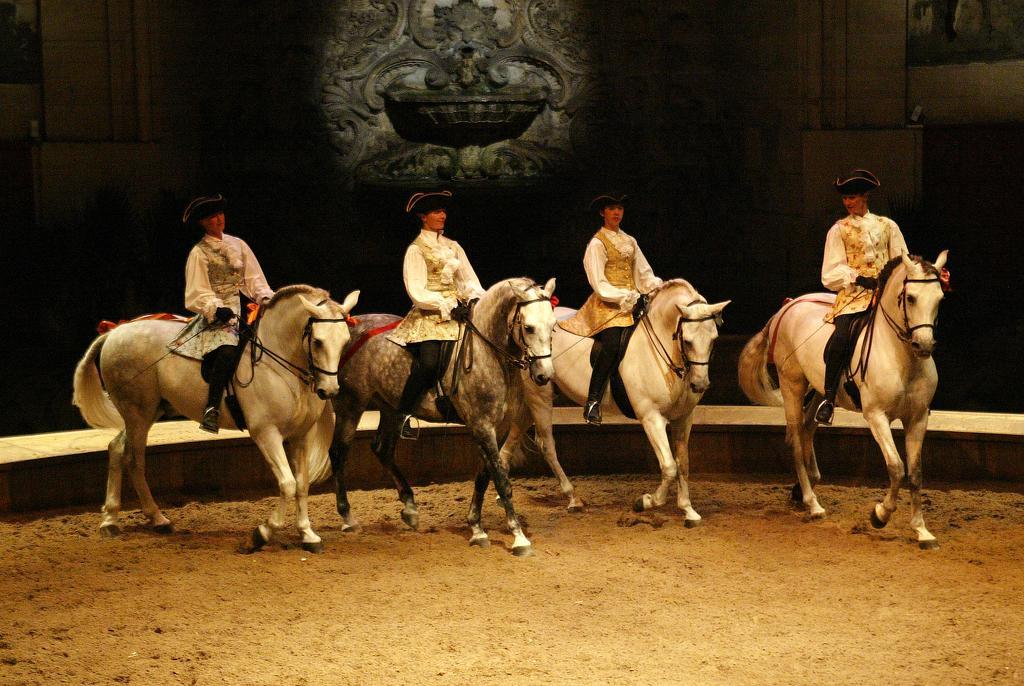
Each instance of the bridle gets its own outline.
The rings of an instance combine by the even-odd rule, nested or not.
[[[522,315],[522,308],[528,305],[540,302],[551,302],[551,296],[543,295],[533,299],[524,301],[518,301],[508,327],[507,340],[520,350],[521,355],[517,356],[513,355],[506,349],[492,341],[476,326],[471,317],[465,323],[467,332],[476,335],[511,366],[523,370],[527,369],[534,361],[553,357],[551,352],[541,355],[533,354],[525,338],[525,322]]]
[[[350,324],[354,322],[352,317],[347,314],[340,318],[325,318],[313,316],[308,317],[303,329],[302,339],[305,343],[306,355],[306,369],[297,365],[266,347],[256,334],[256,328],[252,329],[250,356],[253,370],[264,354],[293,374],[304,384],[314,390],[318,374],[326,376],[338,376],[340,369],[328,370],[316,366],[313,355],[313,338],[312,334],[314,325],[324,323],[343,323]],[[324,300],[316,304],[320,306],[325,304],[328,300]]]
[[[916,279],[904,278],[897,300],[901,307],[903,318],[903,323],[902,327],[885,309],[879,298],[878,309],[882,311],[883,316],[900,340],[910,343],[915,330],[923,328],[930,328],[934,330],[938,321],[937,317],[933,322],[911,326],[907,309],[907,302],[906,289],[908,283],[940,283],[941,288],[941,280],[938,275],[932,278]]]
[[[698,361],[690,359],[686,352],[682,332],[683,325],[687,323],[696,323],[714,320],[717,326],[721,326],[725,323],[720,312],[703,317],[695,318],[689,318],[682,315],[678,317],[672,339],[679,342],[679,349],[683,364],[678,366],[672,359],[670,354],[654,330],[649,318],[649,312],[644,312],[641,321],[649,338],[655,345],[655,352],[678,378],[682,379],[692,366],[708,366],[713,356],[713,350],[706,361]],[[701,298],[690,303],[685,307],[690,307],[697,304],[707,304]]]

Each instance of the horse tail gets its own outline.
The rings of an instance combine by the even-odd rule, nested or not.
[[[333,439],[335,423],[335,413],[331,402],[324,402],[324,409],[313,427],[307,447],[308,451],[308,471],[310,484],[320,483],[330,477],[332,473],[331,463],[329,457],[329,450]]]
[[[108,334],[104,333],[95,339],[77,366],[74,374],[73,393],[73,404],[78,407],[84,420],[93,428],[108,428],[123,429],[125,423],[103,387],[98,366],[99,356]]]
[[[768,359],[768,335],[769,323],[761,331],[747,342],[739,357],[738,370],[738,378],[740,386],[747,397],[756,404],[771,406],[783,406],[781,393],[772,381],[767,369]]]

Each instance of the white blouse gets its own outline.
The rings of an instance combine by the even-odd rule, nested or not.
[[[205,252],[197,245],[192,248],[186,266],[185,305],[188,310],[202,315],[210,322],[214,321],[217,307],[231,307],[231,303],[226,303],[214,291],[209,278],[209,261]],[[243,240],[224,233],[221,239],[206,234],[202,240],[215,245],[219,243],[221,248],[226,252],[232,265],[241,270],[243,282],[242,292],[255,302],[261,302],[274,296],[274,291],[269,287],[258,261],[251,249]]]
[[[439,312],[443,321],[450,319],[450,312],[458,303],[456,298],[445,297],[441,293],[427,289],[427,280],[428,272],[426,262],[419,248],[413,243],[407,249],[403,265],[403,279],[406,290],[415,307],[421,310]],[[420,239],[434,246],[436,251],[446,259],[444,270],[449,272],[454,278],[454,284],[458,299],[467,300],[481,297],[485,292],[464,251],[456,241],[444,237],[441,233],[421,229]]]
[[[874,262],[878,253],[883,250],[886,254],[886,261],[905,253],[909,252],[904,238],[897,224],[890,219],[869,213],[861,217],[851,215],[835,223],[827,235],[821,274],[822,284],[831,291],[839,291],[853,284],[860,273],[848,264],[845,245],[842,236],[842,229],[844,224],[853,226],[860,229],[863,242],[865,246],[865,261]],[[884,227],[888,225],[888,244],[884,243],[886,232]]]
[[[603,235],[622,253],[628,256],[633,255],[633,279],[638,291],[619,288],[608,282],[605,276],[605,267],[608,259],[606,247],[596,235],[589,243],[584,256],[584,267],[590,284],[596,294],[603,300],[614,304],[624,311],[632,309],[641,293],[647,293],[664,283],[654,273],[635,239],[621,230],[614,232],[602,226]]]

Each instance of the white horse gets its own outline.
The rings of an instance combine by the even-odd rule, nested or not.
[[[933,263],[903,255],[890,261],[879,277],[878,304],[857,341],[853,356],[855,362],[853,378],[859,390],[863,414],[886,461],[890,482],[888,494],[872,509],[871,522],[877,528],[884,527],[897,507],[899,488],[906,471],[891,434],[891,421],[900,419],[904,428],[911,497],[911,525],[922,549],[937,548],[936,538],[926,529],[921,508],[922,467],[921,453],[928,420],[929,406],[937,386],[937,371],[931,355],[935,345],[934,328],[943,294],[939,273],[948,258],[944,250]],[[787,441],[792,448],[798,483],[793,489],[794,499],[801,499],[811,517],[819,518],[825,514],[812,489],[821,480],[813,445],[814,431],[813,402],[806,411],[802,405],[810,387],[822,393],[825,370],[822,351],[835,327],[822,321],[835,295],[819,294],[791,301],[772,317],[762,331],[746,344],[739,361],[739,383],[752,402],[768,405],[784,405],[787,425]],[[847,409],[856,409],[845,389],[840,391],[836,404]],[[781,389],[775,388],[767,372],[767,364],[776,365]]]
[[[351,292],[342,304],[334,303],[327,292],[304,284],[281,288],[267,305],[259,324],[256,355],[243,355],[235,377],[237,394],[250,434],[270,466],[279,485],[280,499],[267,521],[254,529],[247,547],[250,552],[261,548],[285,522],[289,500],[296,500],[296,521],[304,549],[315,553],[323,549],[321,539],[310,526],[307,507],[309,458],[323,463],[333,432],[334,416],[328,400],[339,392],[337,371],[341,353],[349,341],[348,314],[357,302],[359,291]],[[202,418],[208,387],[200,377],[200,362],[168,352],[167,346],[181,330],[181,323],[149,320],[124,324],[96,338],[78,365],[74,377],[74,401],[91,427],[122,429],[109,445],[108,483],[100,530],[103,535],[117,536],[123,466],[126,462],[143,511],[154,531],[169,533],[173,528],[153,499],[145,477],[145,450],[149,428],[171,408],[195,420]],[[236,428],[230,413],[222,403],[220,419],[226,428]]]
[[[637,512],[664,505],[672,482],[678,480],[677,504],[684,511],[686,527],[697,526],[702,519],[690,502],[688,486],[689,462],[688,443],[695,406],[709,386],[708,369],[721,313],[731,300],[710,305],[685,279],[675,279],[665,283],[652,293],[648,312],[632,335],[619,368],[627,394],[659,461],[662,479],[654,494],[644,494],[633,504]],[[537,441],[549,465],[559,480],[562,492],[569,498],[569,511],[576,511],[584,507],[558,462],[552,430],[552,409],[553,391],[550,386],[524,384],[529,415],[513,426],[502,449],[501,458],[507,464],[514,454],[519,441],[531,422],[537,426]],[[591,374],[590,355],[594,339],[580,337],[556,326],[552,344],[556,384],[561,392],[581,406],[587,397]],[[559,307],[556,311],[557,319],[566,319],[576,311]],[[667,432],[671,426],[674,448]],[[610,389],[603,400],[610,398]]]

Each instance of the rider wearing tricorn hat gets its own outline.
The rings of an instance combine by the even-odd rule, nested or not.
[[[593,337],[602,345],[593,369],[586,403],[584,407],[584,418],[589,424],[600,425],[602,420],[600,404],[610,377],[623,352],[624,335],[638,319],[645,304],[644,296],[662,284],[662,280],[655,275],[635,239],[621,230],[620,226],[625,210],[627,195],[610,193],[597,196],[590,202],[590,211],[596,211],[604,223],[588,244],[584,257],[584,267],[590,284],[594,291],[579,311],[572,318],[558,324],[565,330],[581,336]]]
[[[182,224],[203,230],[205,236],[191,249],[186,266],[185,307],[197,314],[169,346],[176,353],[199,360],[209,357],[206,361],[209,371],[209,392],[207,404],[200,427],[212,433],[219,431],[219,408],[224,390],[239,361],[246,340],[240,340],[238,318],[241,313],[240,293],[257,303],[267,302],[275,294],[267,282],[257,259],[245,241],[225,233],[225,199],[218,195],[196,197],[185,209],[182,218]]]
[[[835,324],[835,332],[827,350],[825,381],[825,398],[816,410],[815,419],[818,423],[831,425],[836,395],[843,370],[851,351],[854,325],[871,304],[879,273],[888,261],[908,251],[904,238],[897,224],[888,218],[872,214],[868,209],[868,194],[881,185],[876,176],[867,170],[857,169],[835,179],[833,185],[840,195],[848,216],[836,222],[828,232],[821,273],[822,284],[839,295],[824,320]]]
[[[468,319],[470,302],[481,297],[484,291],[462,247],[455,241],[443,235],[452,193],[448,190],[416,193],[409,198],[405,210],[416,218],[420,232],[406,250],[403,266],[403,279],[406,291],[413,305],[401,324],[388,336],[388,340],[408,348],[416,358],[397,407],[399,417],[398,434],[404,438],[414,437],[408,422],[421,397],[439,377],[443,342],[457,340],[460,333],[460,322]],[[396,427],[383,427],[393,432]]]

